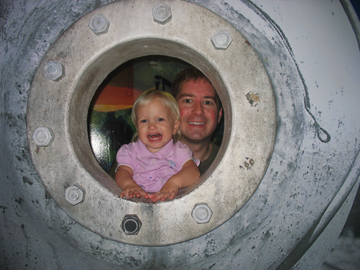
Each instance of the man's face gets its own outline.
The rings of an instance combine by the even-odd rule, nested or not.
[[[177,100],[179,105],[181,117],[181,123],[180,127],[182,138],[186,141],[194,143],[198,143],[209,140],[217,125],[220,122],[222,114],[222,109],[219,111],[215,101],[215,89],[208,81],[200,79],[196,81],[192,80],[184,82],[180,91],[177,96]]]

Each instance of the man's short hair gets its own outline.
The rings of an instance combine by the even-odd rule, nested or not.
[[[193,67],[192,67],[185,69],[178,73],[173,81],[171,91],[172,95],[177,99],[177,97],[181,89],[184,82],[191,81],[191,80],[195,81],[202,80],[206,81],[212,85],[212,84],[209,80],[202,72],[197,69]],[[221,101],[216,90],[214,87],[215,93],[215,101],[218,108],[219,111],[222,107]]]

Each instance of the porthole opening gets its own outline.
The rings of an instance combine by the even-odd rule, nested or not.
[[[218,227],[239,211],[251,197],[260,183],[268,165],[275,140],[276,128],[275,100],[269,78],[257,54],[240,33],[224,20],[208,10],[182,1],[172,1],[173,8],[183,14],[195,12],[215,24],[201,24],[198,16],[174,16],[170,23],[160,25],[144,13],[145,1],[129,6],[123,0],[104,7],[101,13],[111,19],[108,32],[98,36],[88,29],[89,21],[94,14],[90,13],[80,19],[59,38],[48,51],[37,71],[32,84],[28,102],[27,125],[29,144],[34,164],[48,192],[65,212],[79,223],[105,238],[136,245],[155,246],[179,243],[202,235]],[[174,200],[153,204],[125,200],[118,197],[121,190],[96,160],[89,139],[89,108],[97,89],[113,70],[128,61],[150,55],[155,56],[160,55],[180,59],[194,66],[204,73],[214,86],[223,104],[224,128],[222,143],[217,156],[212,165],[200,179],[200,184],[188,188]],[[233,41],[226,50],[213,45],[214,25],[230,34]],[[60,80],[54,81],[43,75],[45,66],[56,58],[65,71]],[[53,139],[47,146],[38,145],[33,137],[39,127],[43,127],[42,132],[48,131]],[[123,219],[137,215],[141,229],[133,231],[135,226],[121,228]],[[78,190],[82,197],[81,202],[75,204],[73,200],[65,195],[67,189]],[[194,25],[201,26],[197,31],[182,31]],[[131,221],[129,225],[137,225]]]
[[[151,89],[159,89],[170,93],[173,80],[180,71],[193,66],[185,61],[172,57],[157,55],[145,56],[130,60],[113,70],[100,85],[97,89],[89,107],[88,116],[88,131],[90,144],[94,155],[97,161],[106,173],[115,179],[116,159],[116,153],[123,144],[127,144],[131,142],[132,137],[136,130],[131,118],[131,112],[133,104],[142,92]],[[220,148],[224,130],[224,118],[223,116],[212,136],[211,141]]]

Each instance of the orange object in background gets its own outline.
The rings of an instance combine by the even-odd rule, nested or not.
[[[95,97],[94,103],[93,110],[101,112],[111,112],[119,110],[128,109],[132,107],[137,98],[141,95],[142,91],[131,88],[115,86],[111,85],[106,85],[102,91],[100,91],[97,97]]]

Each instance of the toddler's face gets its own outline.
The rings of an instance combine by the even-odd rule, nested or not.
[[[136,126],[139,138],[146,146],[149,151],[153,153],[158,151],[169,142],[172,137],[177,131],[179,127],[179,121],[175,123],[172,117],[170,108],[164,106],[160,99],[156,98],[145,105],[139,106],[136,112],[137,117],[137,121]]]

